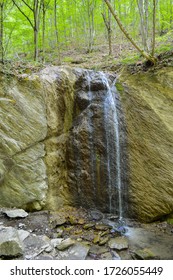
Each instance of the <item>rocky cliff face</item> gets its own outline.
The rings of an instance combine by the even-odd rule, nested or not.
[[[41,209],[45,203],[47,190],[46,173],[46,167],[43,159],[45,155],[44,143],[43,142],[47,134],[46,108],[43,93],[41,95],[42,87],[38,79],[29,78],[18,80],[13,77],[6,77],[5,75],[1,75],[0,80],[0,206],[14,207],[17,206],[28,208]]]
[[[131,75],[125,71],[121,78],[124,82],[124,91],[121,87],[121,98],[126,121],[128,144],[129,166],[129,202],[130,212],[136,217],[144,221],[151,221],[167,214],[173,211],[173,123],[173,68],[169,68],[152,72]]]
[[[108,90],[115,77],[111,76],[106,76],[98,72],[66,68],[50,67],[43,70],[39,74],[17,78],[1,75],[0,84],[0,117],[0,207],[20,207],[31,210],[44,208],[51,209],[57,209],[64,205],[80,205],[90,208],[97,208],[103,211],[111,211],[119,214],[119,199],[122,198],[124,213],[129,207],[129,213],[133,216],[145,221],[151,221],[169,213],[173,211],[173,161],[172,157],[173,145],[173,116],[172,69],[160,70],[154,73],[130,75],[125,71],[120,79],[124,86],[118,87],[121,98],[121,105],[117,93],[113,88],[113,96]],[[118,190],[118,179],[121,183],[121,195]],[[113,109],[112,104],[116,105],[116,115]],[[120,156],[119,162],[116,161],[118,152]]]

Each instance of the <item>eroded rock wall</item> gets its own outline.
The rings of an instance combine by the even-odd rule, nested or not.
[[[35,209],[40,209],[45,205],[48,185],[46,181],[47,175],[44,160],[45,153],[43,140],[46,138],[47,131],[46,108],[42,91],[41,83],[37,77],[27,78],[19,80],[13,77],[2,75],[0,79],[0,207],[19,207]]]
[[[115,123],[111,106],[105,107],[104,102],[107,97],[107,87],[101,73],[79,69],[73,69],[60,67],[48,67],[36,75],[23,75],[18,78],[2,75],[0,81],[0,207],[20,207],[31,210],[38,210],[43,208],[56,210],[64,205],[80,205],[92,208],[98,208],[103,211],[109,211],[111,207],[117,213],[117,190],[112,188],[113,182],[117,183],[117,172],[116,163],[115,130],[111,129]],[[123,206],[130,215],[139,219],[150,222],[173,211],[173,81],[173,71],[171,67],[153,72],[132,75],[125,71],[120,78],[119,91],[121,98],[121,106],[117,94],[114,93],[120,128],[119,132],[121,156],[121,175]],[[115,77],[109,75],[110,85]],[[105,118],[109,119],[108,125],[105,125]],[[110,199],[110,189],[113,193]],[[127,139],[123,136],[127,133]]]
[[[126,72],[122,74],[121,79],[123,82],[124,90],[120,89],[121,95],[121,99],[126,122],[128,143],[129,167],[129,200],[130,214],[135,217],[148,222],[152,221],[173,211],[173,68],[169,68],[159,70],[154,72],[142,73],[132,75]]]

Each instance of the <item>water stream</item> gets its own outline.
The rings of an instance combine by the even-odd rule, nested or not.
[[[121,168],[120,147],[119,126],[118,114],[117,109],[117,103],[115,93],[116,93],[116,89],[113,82],[112,86],[111,87],[105,74],[101,73],[102,80],[107,90],[107,94],[105,99],[104,108],[105,113],[106,129],[107,152],[107,156],[108,176],[109,198],[109,207],[110,213],[113,213],[117,207],[117,205],[113,206],[113,200],[112,196],[113,192],[113,188],[116,188],[117,190],[118,199],[116,200],[118,204],[118,210],[119,220],[122,220],[123,216],[122,198],[121,179]],[[112,157],[111,153],[113,152],[111,146],[111,137],[115,142],[115,155],[113,155],[113,159],[115,160],[116,164],[116,176],[115,181],[111,179],[112,174],[111,170],[111,166],[113,165],[112,161],[111,163]],[[111,125],[110,126],[110,122],[109,118],[111,118]]]

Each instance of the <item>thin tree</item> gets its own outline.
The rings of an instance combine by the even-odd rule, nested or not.
[[[32,19],[27,15],[21,7],[20,2],[16,0],[12,0],[12,1],[17,8],[21,13],[27,20],[32,28],[34,33],[34,60],[37,61],[38,59],[38,38],[40,22],[40,13],[42,5],[43,0],[31,0],[32,4],[30,4],[25,0],[20,0],[24,5],[33,15]]]
[[[151,56],[154,56],[155,50],[155,39],[156,25],[156,0],[153,0],[153,24],[152,39],[152,45]]]
[[[60,50],[59,37],[58,27],[57,16],[57,0],[54,0],[54,23],[55,33],[56,43],[56,47],[58,51],[58,58],[60,64],[61,58]]]
[[[95,33],[95,28],[94,19],[96,4],[96,0],[83,0],[82,2],[85,9],[85,11],[87,15],[87,19],[89,32],[88,33],[89,36],[88,41],[88,50],[87,50],[89,53],[92,52],[94,43]]]
[[[130,35],[127,31],[126,29],[121,22],[117,14],[114,10],[110,2],[108,1],[110,0],[104,0],[108,7],[110,11],[117,23],[121,30],[129,41],[130,41],[133,46],[138,50],[140,54],[153,64],[157,63],[156,62],[156,58],[152,55],[151,55],[139,47],[137,44]]]
[[[46,26],[46,13],[49,7],[50,1],[51,0],[42,0],[41,6],[42,8],[42,61],[45,62],[45,42]]]
[[[112,28],[111,13],[109,9],[108,8],[108,13],[107,15],[106,10],[105,8],[102,14],[105,25],[107,32],[108,37],[109,51],[109,55],[112,55]],[[108,1],[111,3],[111,0]]]
[[[3,41],[4,25],[4,1],[2,1],[4,0],[0,1],[0,54],[1,62],[4,63],[4,50]]]
[[[148,0],[137,0],[137,2],[140,18],[140,28],[142,40],[142,43],[145,51],[147,52],[149,51],[148,46],[148,41],[147,43],[148,35]]]

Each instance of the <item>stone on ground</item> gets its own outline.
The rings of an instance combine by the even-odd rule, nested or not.
[[[18,232],[15,228],[11,227],[1,227],[0,230],[0,256],[7,257],[15,257],[19,256],[23,254],[23,246],[18,234]]]

